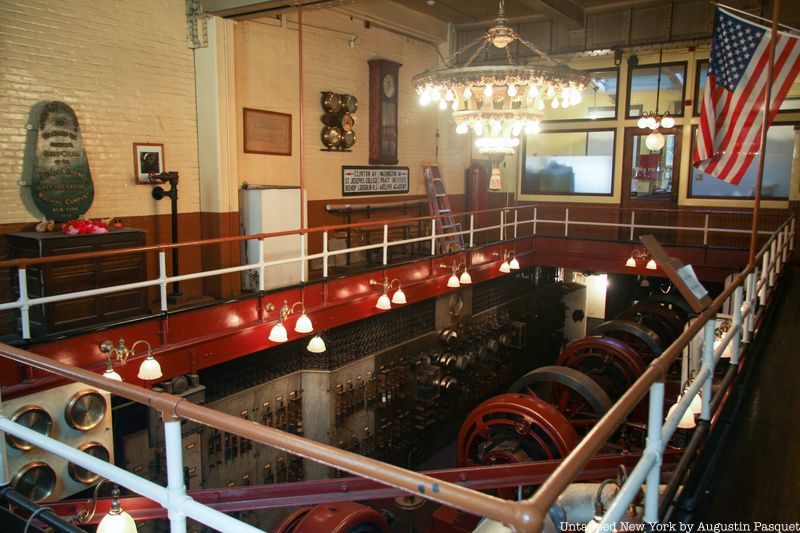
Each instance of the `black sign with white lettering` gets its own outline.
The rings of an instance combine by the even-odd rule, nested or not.
[[[409,167],[362,166],[342,166],[342,196],[396,194],[404,194],[409,192]]]
[[[93,185],[87,157],[83,144],[80,129],[76,115],[72,108],[64,102],[50,101],[42,107],[37,124],[35,144],[35,159],[32,167],[31,188],[34,203],[47,219],[63,222],[76,219],[87,211],[92,204],[94,193]]]

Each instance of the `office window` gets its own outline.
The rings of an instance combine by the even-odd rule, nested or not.
[[[667,63],[661,65],[659,77],[659,65],[650,65],[630,68],[630,78],[627,118],[636,118],[649,111],[668,112],[674,116],[682,116],[685,90],[686,68],[686,63]]]
[[[560,107],[556,109],[548,108],[546,112],[547,121],[578,120],[614,119],[617,115],[617,104],[618,76],[619,70],[615,68],[588,72],[592,79],[582,92],[582,101],[565,109]]]
[[[788,198],[795,140],[795,126],[791,124],[773,125],[767,131],[766,155],[761,194],[763,198],[783,199]],[[758,157],[755,157],[739,184],[733,185],[703,172],[692,166],[689,193],[689,197],[721,198],[753,198],[754,194],[758,169]],[[693,127],[693,139],[696,139],[697,127]],[[694,148],[693,141],[692,152]]]
[[[524,161],[521,188],[521,194],[569,194],[610,195],[612,191],[614,156],[615,131],[609,130],[541,133],[529,136],[525,144]]]

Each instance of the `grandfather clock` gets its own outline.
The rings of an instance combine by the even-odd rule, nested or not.
[[[398,163],[398,74],[401,64],[383,59],[368,60],[369,71],[369,164],[393,165]]]

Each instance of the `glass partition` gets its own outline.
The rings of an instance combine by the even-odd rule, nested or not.
[[[683,114],[683,107],[685,95],[686,62],[679,63],[665,63],[660,65],[660,75],[658,65],[637,66],[630,69],[629,100],[626,118],[636,118],[649,111],[669,112],[672,116],[679,116]]]
[[[617,118],[617,97],[619,68],[605,69],[588,72],[591,77],[591,81],[581,93],[582,101],[567,108],[546,109],[547,121],[582,120],[613,119]]]

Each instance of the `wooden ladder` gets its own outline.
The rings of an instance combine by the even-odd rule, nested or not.
[[[464,249],[464,242],[463,235],[459,233],[461,229],[461,224],[455,222],[449,198],[446,192],[444,182],[441,177],[438,165],[423,165],[423,171],[429,202],[429,212],[436,222],[436,234],[442,236],[436,240],[439,253],[446,253]]]

